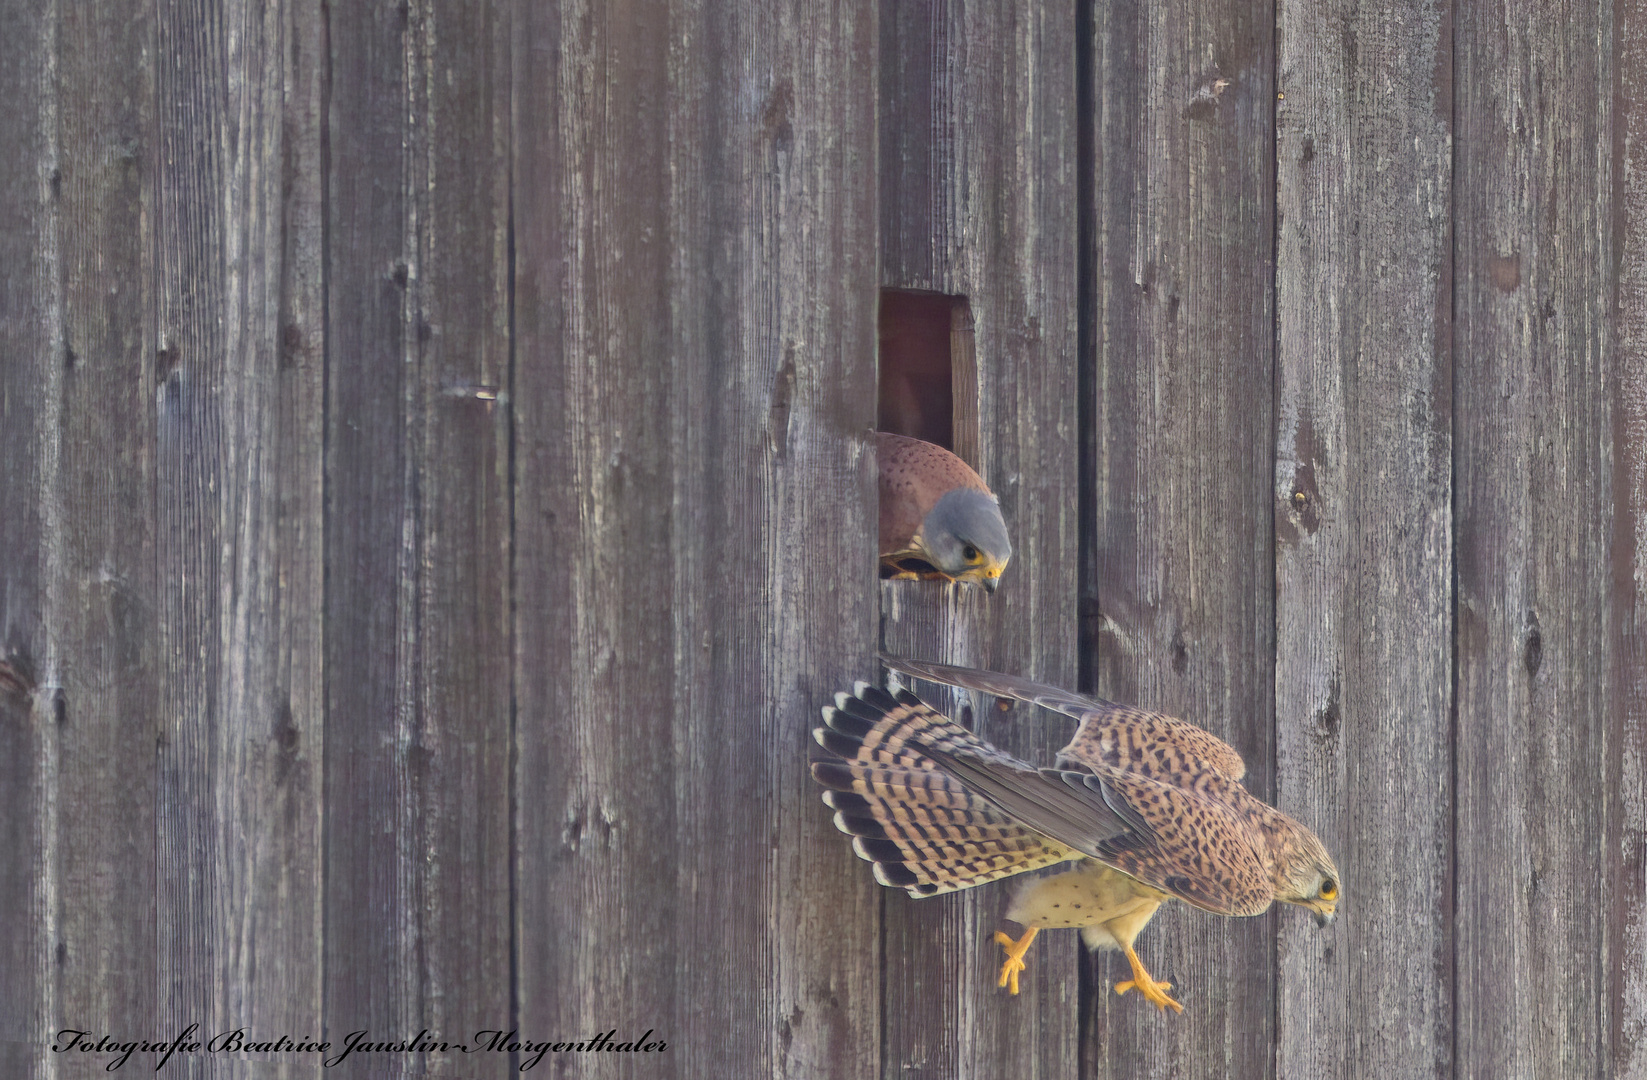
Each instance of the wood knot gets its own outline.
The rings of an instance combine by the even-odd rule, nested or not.
[[[25,706],[34,693],[36,685],[31,665],[25,656],[15,654],[0,660],[0,699],[10,699]]]
[[[155,368],[158,381],[165,382],[177,371],[181,364],[181,351],[178,346],[168,343],[160,346],[155,352]]]
[[[1524,645],[1523,654],[1524,666],[1530,680],[1535,678],[1542,664],[1542,638],[1540,624],[1535,612],[1530,609],[1527,613],[1527,623],[1524,633]]]

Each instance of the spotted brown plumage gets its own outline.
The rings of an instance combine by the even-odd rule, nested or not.
[[[1260,915],[1277,899],[1309,908],[1324,926],[1336,911],[1338,870],[1313,832],[1249,794],[1239,781],[1246,771],[1238,752],[1203,729],[1163,714],[1122,706],[1006,675],[887,657],[888,666],[921,678],[1041,705],[1079,720],[1077,731],[1050,768],[1038,768],[992,746],[901,689],[888,693],[863,685],[824,710],[826,726],[815,731],[818,742],[842,760],[817,762],[813,771],[859,855],[875,863],[877,880],[923,897],[1072,860],[1076,868],[1035,882],[1020,892],[1007,916],[1029,928],[1021,941],[996,935],[1008,951],[1000,982],[1016,991],[1024,953],[1040,928],[1081,927],[1088,946],[1121,948],[1135,976],[1117,986],[1119,993],[1135,988],[1159,1007],[1180,1008],[1144,970],[1131,944],[1162,901],[1176,898],[1220,915]]]
[[[936,444],[880,431],[876,439],[879,474],[879,551],[882,577],[937,578],[980,585],[992,593],[1013,553],[997,500],[980,476],[956,455]]]
[[[1010,768],[1016,760],[995,750],[903,690],[893,695],[860,682],[853,695],[837,694],[835,706],[824,709],[828,726],[814,731],[818,743],[845,760],[814,762],[813,775],[828,789],[824,801],[835,810],[836,826],[854,837],[854,850],[874,865],[877,881],[923,897],[952,891],[1069,859],[1074,852],[1022,826],[942,770],[918,747],[984,755]]]

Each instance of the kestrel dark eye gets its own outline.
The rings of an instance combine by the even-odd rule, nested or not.
[[[979,553],[975,546],[969,544],[964,547],[963,552],[964,558],[969,562],[976,562],[979,558]]]
[[[1336,897],[1338,889],[1336,884],[1332,879],[1327,879],[1322,884],[1320,890],[1320,896],[1324,899],[1330,900]]]

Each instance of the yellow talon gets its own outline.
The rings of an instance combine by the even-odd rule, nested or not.
[[[1124,994],[1129,990],[1136,988],[1149,1001],[1163,1011],[1169,1006],[1180,1013],[1184,1010],[1181,1004],[1168,996],[1165,991],[1171,988],[1171,984],[1166,982],[1157,982],[1147,973],[1133,948],[1129,945],[1124,949],[1133,971],[1133,979],[1117,983],[1114,989],[1118,995]]]
[[[1003,932],[997,931],[994,936],[995,941],[1006,949],[1006,958],[1002,966],[998,982],[998,987],[1009,987],[1012,994],[1016,996],[1019,992],[1019,974],[1025,969],[1024,956],[1038,932],[1038,927],[1029,927],[1021,940],[1016,941]]]

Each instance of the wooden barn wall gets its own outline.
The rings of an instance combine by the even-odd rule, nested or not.
[[[1431,0],[1021,4],[412,0],[399,4],[0,1],[0,922],[0,1074],[21,1077],[103,1076],[111,1055],[49,1053],[61,1027],[146,1038],[195,1024],[301,1037],[513,1029],[537,1039],[656,1029],[667,1054],[566,1056],[537,1066],[582,1076],[1647,1077],[1647,168],[1647,2],[1619,0],[1553,14]],[[874,648],[998,667],[1181,713],[1230,739],[1249,760],[1250,787],[1316,827],[1344,870],[1345,902],[1326,933],[1297,911],[1226,921],[1173,905],[1140,938],[1142,959],[1187,1007],[1167,1017],[1111,990],[1125,964],[1058,931],[1036,941],[1018,999],[995,988],[1008,884],[919,903],[874,884],[820,804],[806,768],[819,704],[875,669]],[[974,324],[960,441],[1002,498],[1017,553],[997,595],[874,579],[875,309],[881,286],[966,295]],[[183,1056],[164,1076],[512,1075],[521,1057],[430,1053],[326,1070],[304,1055]],[[1044,759],[1068,736],[1066,720],[940,694],[993,741]]]
[[[1595,47],[1614,31],[1606,3],[1568,12],[1560,34],[1525,16],[1460,8],[1455,22],[1455,108],[1456,664],[1456,1064],[1468,1075],[1602,1075],[1625,1050],[1614,1027],[1616,971],[1644,963],[1624,950],[1612,911],[1641,888],[1604,872],[1620,837],[1617,705],[1612,656],[1618,633],[1610,570],[1618,489],[1613,457],[1642,453],[1643,446],[1615,445],[1615,317],[1613,51]]]
[[[407,6],[339,5],[327,17],[325,271],[327,284],[325,706],[325,998],[327,1021],[386,1031],[459,1031],[480,1016],[508,1015],[510,1004],[510,785],[511,693],[509,425],[509,9],[501,4],[440,2]],[[507,1061],[428,1055],[428,1075],[488,1077],[507,1075]]]
[[[1611,545],[1605,562],[1612,623],[1605,668],[1597,673],[1610,688],[1606,709],[1608,747],[1601,780],[1612,792],[1609,827],[1617,831],[1586,847],[1599,854],[1600,878],[1613,884],[1604,893],[1608,951],[1596,982],[1603,1003],[1599,1020],[1611,1052],[1596,1071],[1636,1080],[1647,1076],[1647,486],[1647,79],[1636,77],[1647,70],[1647,4],[1639,0],[1615,0],[1612,23],[1614,108],[1610,138],[1612,203],[1608,216],[1595,222],[1610,238],[1607,270],[1617,278],[1605,284],[1616,290],[1609,389],[1612,406],[1607,435],[1611,442]]]
[[[522,1031],[599,1031],[615,1025],[656,1028],[673,1046],[657,1063],[614,1054],[569,1067],[596,1076],[867,1076],[875,1071],[880,1008],[876,888],[833,827],[806,766],[820,703],[872,670],[874,645],[875,119],[876,20],[854,3],[612,5],[593,0],[517,8],[514,38],[515,436],[515,909],[518,1021]]]
[[[1274,480],[1276,793],[1278,803],[1316,828],[1344,875],[1342,915],[1328,933],[1290,911],[1277,914],[1276,1075],[1328,1077],[1446,1075],[1452,1066],[1452,879],[1453,361],[1451,291],[1451,36],[1443,10],[1411,4],[1399,20],[1353,3],[1299,4],[1282,0],[1275,98],[1277,352]]]

